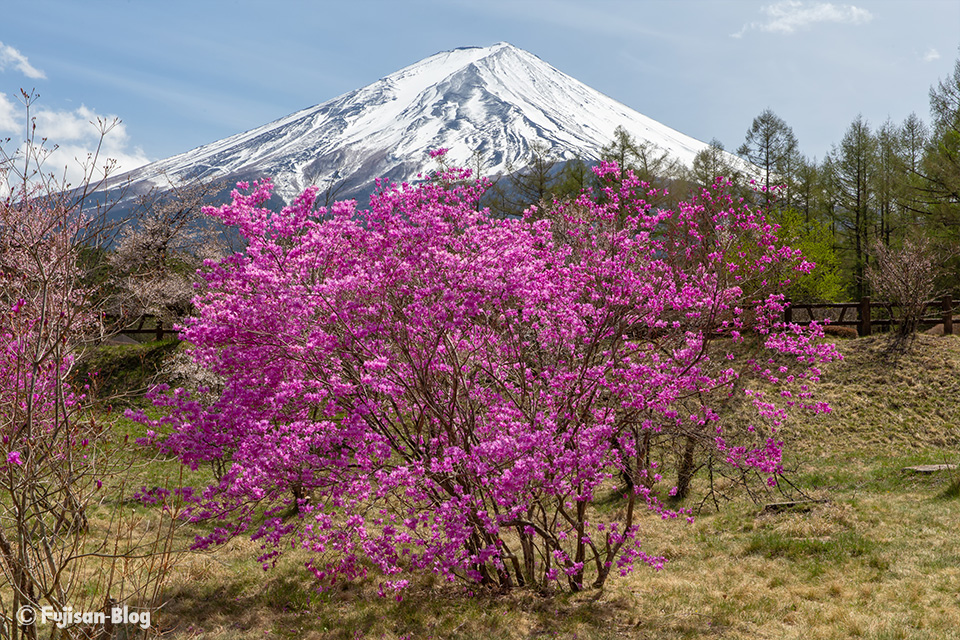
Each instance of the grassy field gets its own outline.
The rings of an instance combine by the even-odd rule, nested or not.
[[[377,597],[376,577],[317,594],[302,567],[303,558],[292,554],[266,573],[255,560],[257,544],[237,539],[212,553],[183,555],[171,574],[154,624],[165,637],[234,639],[273,638],[497,638],[664,639],[695,638],[826,638],[960,638],[960,472],[905,473],[907,465],[960,462],[960,338],[920,335],[910,354],[892,359],[881,336],[839,342],[844,359],[827,367],[818,393],[833,406],[833,412],[791,424],[784,431],[793,481],[814,501],[797,509],[772,512],[743,499],[700,514],[693,524],[650,517],[643,521],[647,551],[670,559],[662,572],[639,568],[630,576],[611,578],[604,590],[544,597],[532,593],[494,594],[424,576],[416,579],[401,601]],[[148,483],[171,473],[177,466],[159,461],[143,470]],[[189,530],[183,530],[181,544],[189,539]]]

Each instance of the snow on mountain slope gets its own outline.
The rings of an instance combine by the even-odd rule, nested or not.
[[[623,126],[637,141],[652,143],[687,166],[706,144],[674,130],[643,115],[564,74],[532,54],[503,42],[487,47],[471,47],[438,53],[359,89],[265,125],[140,168],[117,178],[131,181],[134,192],[142,192],[154,185],[165,189],[169,180],[191,176],[232,181],[271,175],[278,195],[287,202],[311,183],[325,189],[343,183],[339,196],[349,196],[369,190],[377,176],[403,182],[434,166],[426,152],[442,147],[449,148],[447,159],[453,164],[469,167],[475,150],[483,153],[484,175],[493,175],[523,166],[529,157],[531,142],[545,143],[559,158],[596,157],[601,147],[612,140],[616,126]]]

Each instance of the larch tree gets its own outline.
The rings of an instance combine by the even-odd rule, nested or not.
[[[742,172],[735,168],[729,160],[722,142],[715,138],[710,141],[709,146],[696,154],[692,163],[690,177],[692,182],[701,187],[710,187],[718,176],[722,176],[730,180],[735,185],[739,184],[742,178]]]
[[[951,76],[941,81],[930,90],[930,105],[932,121],[932,132],[924,164],[924,173],[930,184],[931,193],[936,196],[944,206],[956,216],[960,206],[960,58],[958,58]]]
[[[486,203],[498,216],[519,216],[529,206],[549,199],[553,196],[558,180],[557,173],[558,157],[547,143],[537,140],[530,144],[526,164],[520,168],[508,167],[507,173],[498,179],[486,197]]]
[[[875,229],[876,237],[887,247],[891,246],[894,234],[902,231],[901,214],[902,195],[906,173],[906,167],[898,126],[888,119],[877,130],[875,135],[876,147],[874,182],[875,206],[876,212]]]
[[[656,144],[637,140],[622,126],[618,126],[615,131],[613,140],[601,149],[600,157],[602,161],[614,163],[626,171],[630,171],[644,183],[651,187],[663,189],[667,186],[670,180],[678,177],[683,173],[681,165]],[[669,204],[668,194],[663,192],[653,204]]]
[[[869,123],[859,114],[848,128],[839,146],[831,150],[831,165],[837,197],[839,226],[848,240],[851,257],[854,295],[858,299],[866,294],[865,270],[867,266],[874,218],[873,186],[876,169],[876,140],[871,131]]]
[[[920,171],[922,180],[919,191],[924,204],[925,223],[944,246],[955,248],[960,240],[960,58],[957,59],[951,75],[937,83],[930,91],[931,130]],[[960,264],[955,251],[951,250],[950,266],[947,272],[955,292],[957,276],[960,272]]]
[[[775,199],[770,188],[779,185],[786,185],[789,192],[789,183],[793,173],[797,168],[799,156],[797,140],[791,128],[768,107],[752,121],[752,125],[747,131],[744,143],[737,150],[738,155],[760,168],[762,172],[762,180],[765,194],[762,198],[765,206],[768,210]]]

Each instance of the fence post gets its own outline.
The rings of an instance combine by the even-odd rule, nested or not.
[[[865,297],[861,299],[859,309],[859,327],[858,327],[860,336],[868,336],[871,332],[871,318],[870,297]]]
[[[952,296],[948,294],[943,297],[941,306],[942,308],[942,315],[943,331],[944,335],[953,335],[953,329],[952,321],[953,311],[953,303]]]
[[[788,325],[792,323],[793,319],[791,300],[789,299],[785,299],[784,318],[784,323]]]
[[[155,337],[156,341],[162,341],[164,333],[163,322],[159,317],[156,320]]]

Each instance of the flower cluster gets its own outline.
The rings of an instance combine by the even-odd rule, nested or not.
[[[419,185],[383,186],[363,212],[351,200],[318,209],[313,187],[277,213],[263,208],[272,193],[270,181],[239,185],[231,203],[208,212],[238,229],[248,243],[245,251],[206,266],[204,290],[195,300],[198,313],[181,328],[196,361],[225,382],[215,401],[202,403],[183,390],[162,390],[153,396],[166,415],[157,421],[138,415],[154,432],[152,442],[193,466],[213,461],[223,471],[187,508],[192,518],[222,521],[199,547],[247,532],[264,544],[265,568],[289,544],[313,552],[308,567],[321,581],[355,578],[376,565],[389,588],[401,589],[405,572],[420,570],[506,587],[566,584],[572,589],[602,585],[612,568],[624,574],[639,563],[659,567],[665,561],[642,550],[638,527],[640,506],[674,519],[653,491],[662,478],[650,455],[651,443],[665,434],[701,433],[733,465],[750,467],[775,477],[780,468],[781,445],[772,432],[728,443],[719,412],[709,401],[732,393],[743,376],[773,384],[817,377],[817,365],[834,357],[833,349],[817,345],[818,328],[783,327],[781,285],[790,274],[813,268],[782,242],[761,214],[727,196],[723,181],[674,211],[653,209],[639,196],[646,186],[608,163],[597,169],[614,187],[514,219],[497,219],[475,207],[484,185],[466,181],[464,170],[450,170]],[[783,373],[755,358],[741,364],[732,352],[717,358],[709,347],[719,340],[742,342],[745,334],[757,335],[765,351],[792,358]],[[760,425],[780,421],[795,406],[818,406],[805,396],[777,403],[752,394]],[[613,519],[597,517],[590,503],[616,485],[622,507]]]

